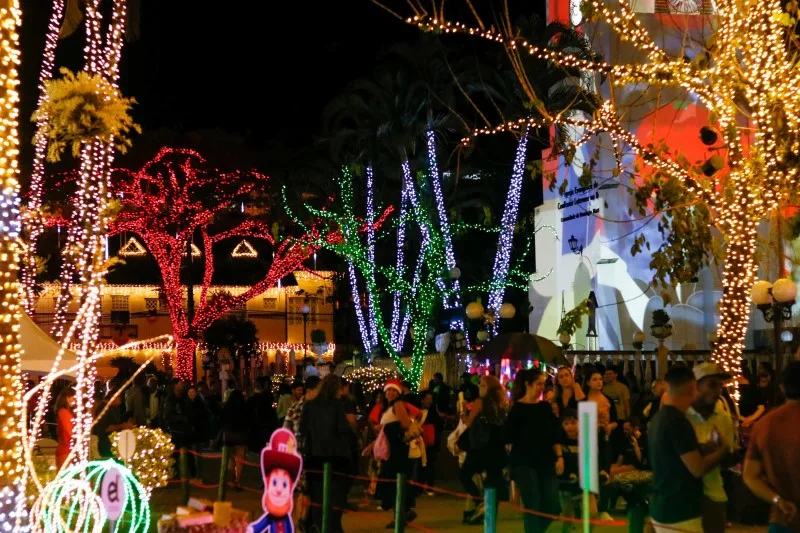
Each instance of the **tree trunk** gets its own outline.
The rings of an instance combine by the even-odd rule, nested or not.
[[[0,0],[0,57],[2,61],[0,69],[3,79],[0,90],[0,122],[3,126],[3,134],[0,138],[0,175],[2,179],[2,190],[0,194],[0,271],[3,281],[0,285],[0,301],[3,307],[0,317],[0,516],[5,530],[17,531],[23,518],[25,493],[17,493],[23,473],[21,429],[22,388],[19,338],[20,288],[18,281],[18,248],[16,244],[19,228],[19,189],[16,166],[18,142],[17,131],[18,96],[15,88],[17,80],[15,66],[18,46],[19,6],[15,0]]]
[[[175,377],[184,381],[193,381],[193,371],[197,341],[194,339],[185,337],[176,339],[177,353],[174,369]]]
[[[717,329],[717,340],[712,353],[712,359],[722,365],[725,370],[737,376],[741,371],[741,359],[751,311],[750,294],[754,282],[757,268],[755,264],[756,238],[756,223],[749,218],[731,218],[731,227],[727,238],[726,255],[724,263],[723,296],[719,305],[720,323]]]

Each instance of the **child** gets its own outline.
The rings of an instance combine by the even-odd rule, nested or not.
[[[562,516],[576,518],[580,517],[580,504],[582,500],[582,491],[579,484],[579,432],[578,415],[575,409],[565,409],[562,418],[563,438],[561,443],[562,453],[564,457],[564,472],[559,478],[559,493],[562,511]],[[608,513],[597,513],[597,495],[591,493],[590,498],[590,512],[593,517],[603,520],[612,520]],[[601,484],[608,478],[607,474],[601,471],[599,480]],[[571,523],[563,522],[563,531],[570,531]]]
[[[563,435],[561,445],[564,462],[564,473],[558,477],[559,485],[559,494],[562,511],[562,515],[568,517],[578,517],[578,507],[581,497],[581,490],[579,484],[579,470],[578,419],[577,412],[573,409],[565,409],[562,418]],[[564,521],[564,531],[569,530],[569,523]]]

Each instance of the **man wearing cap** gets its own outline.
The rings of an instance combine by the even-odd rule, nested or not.
[[[734,423],[729,413],[723,409],[719,401],[721,397],[724,382],[731,377],[718,364],[709,362],[695,365],[693,371],[697,384],[697,395],[692,405],[687,411],[687,417],[692,425],[701,451],[705,454],[721,446],[732,453],[734,448]],[[720,466],[716,465],[703,476],[703,491],[702,520],[703,530],[707,533],[724,533],[726,520],[727,495],[724,489]]]

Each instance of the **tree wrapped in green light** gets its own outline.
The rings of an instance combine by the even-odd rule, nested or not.
[[[434,323],[434,317],[444,301],[453,296],[451,284],[442,282],[450,278],[444,237],[437,224],[431,220],[431,213],[421,206],[410,207],[396,224],[405,224],[407,228],[418,227],[422,236],[420,262],[412,273],[405,267],[376,265],[368,245],[363,239],[365,224],[379,222],[367,222],[355,215],[353,181],[351,170],[345,167],[338,179],[340,191],[338,199],[339,211],[331,209],[316,209],[306,204],[305,208],[318,220],[325,220],[332,225],[330,233],[337,235],[336,239],[320,239],[314,244],[336,253],[358,269],[365,281],[366,290],[377,308],[374,313],[380,344],[396,365],[403,378],[415,384],[421,381],[424,357],[427,353],[428,331]],[[410,318],[412,343],[411,366],[407,366],[401,359],[400,348],[403,344],[402,340],[398,346],[393,346],[391,333],[381,312],[382,297],[393,298],[395,293],[400,294],[405,306],[404,311]],[[519,268],[511,268],[506,278],[461,288],[465,293],[487,293],[499,287],[514,287],[527,290],[532,276]],[[466,229],[498,232],[496,228],[477,226],[455,225],[453,230]],[[386,291],[380,291],[376,280],[378,274],[387,281]],[[517,262],[523,262],[530,247],[532,236]],[[287,205],[286,209],[298,224],[303,224]],[[376,240],[383,240],[388,231],[376,236]]]

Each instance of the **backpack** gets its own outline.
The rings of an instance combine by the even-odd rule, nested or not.
[[[379,461],[385,461],[389,459],[390,453],[390,446],[387,438],[382,428],[377,437],[373,447],[373,454],[375,459]]]

